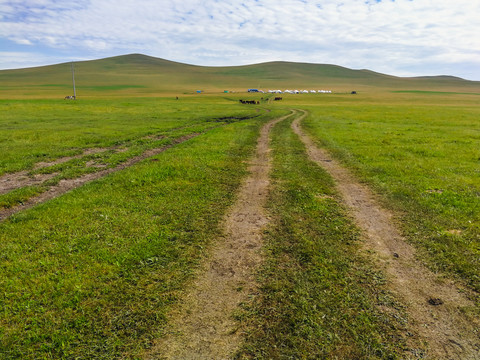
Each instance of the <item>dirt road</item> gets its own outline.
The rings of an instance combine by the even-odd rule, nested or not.
[[[291,115],[270,121],[263,126],[257,145],[256,152],[249,166],[249,176],[239,190],[236,202],[224,218],[224,238],[220,239],[211,251],[211,255],[181,304],[171,315],[171,325],[166,334],[144,358],[149,359],[180,359],[184,360],[195,359],[228,359],[242,341],[241,331],[233,318],[233,313],[241,303],[248,300],[248,296],[256,291],[255,271],[261,263],[262,231],[268,223],[268,217],[263,208],[267,199],[269,183],[270,160],[268,155],[269,132],[274,125]]]

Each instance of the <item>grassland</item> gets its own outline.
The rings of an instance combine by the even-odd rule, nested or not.
[[[224,124],[259,115],[254,109],[242,107],[225,99],[217,99],[213,102],[200,98],[185,98],[177,100],[173,98],[135,98],[118,100],[94,100],[70,102],[51,100],[0,100],[0,108],[5,115],[0,121],[0,150],[3,155],[0,161],[0,174],[28,171],[28,175],[43,174],[53,174],[45,183],[24,187],[0,196],[0,207],[10,207],[22,202],[64,179],[69,179],[115,166],[150,149],[164,146],[183,136],[201,132]],[[37,168],[39,164],[54,161],[62,158],[68,161]]]
[[[254,114],[254,110],[239,106],[228,100],[211,101],[200,98],[185,98],[177,100],[173,97],[156,99],[148,98],[137,98],[116,100],[108,99],[101,100],[91,99],[87,101],[29,100],[0,100],[0,109],[2,113],[0,139],[0,151],[2,155],[0,162],[0,174],[34,168],[34,164],[41,161],[50,161],[60,157],[77,155],[88,148],[104,148],[127,145],[140,139],[151,135],[159,136],[166,135],[181,128],[191,128],[204,124],[211,125],[216,122],[223,122],[222,118],[238,118]]]
[[[187,134],[202,134],[132,167],[98,180],[0,223],[0,357],[8,359],[137,358],[166,327],[168,310],[175,304],[220,232],[218,225],[246,172],[246,159],[252,154],[259,128],[266,120],[298,107],[311,113],[304,122],[305,130],[376,191],[384,205],[393,211],[406,239],[419,249],[419,257],[433,269],[463,282],[477,295],[480,291],[480,96],[480,84],[453,78],[400,79],[370,72],[307,64],[272,63],[230,68],[203,68],[134,55],[76,64],[79,101],[63,101],[63,96],[70,94],[70,64],[42,68],[0,72],[0,175],[21,171],[56,174],[51,183],[99,170],[87,163],[111,167],[149,149],[167,145]],[[265,266],[259,271],[260,291],[256,299],[236,315],[251,329],[237,358],[325,358],[396,359],[409,350],[421,357],[422,344],[413,344],[406,333],[404,308],[386,289],[384,276],[369,258],[359,254],[359,233],[340,204],[332,179],[306,159],[303,147],[285,122],[275,127],[272,144],[274,161],[273,185],[268,207],[273,223],[265,235]],[[264,101],[258,108],[237,103],[248,94],[219,94],[225,89],[241,91],[249,87],[297,88],[332,88],[336,94],[283,95],[282,102]],[[0,206],[12,206],[45,189],[33,187],[0,196]],[[36,164],[75,156],[66,162],[35,170]],[[100,152],[82,156],[87,149],[104,149]],[[196,89],[206,90],[207,94],[193,95]]]
[[[265,115],[253,119],[237,122],[218,128],[169,150],[156,157],[154,162],[148,160],[120,173],[113,174],[36,208],[16,215],[0,225],[1,281],[0,353],[3,358],[37,359],[42,358],[99,358],[110,359],[122,356],[132,357],[148,344],[165,323],[165,312],[181,291],[212,238],[218,235],[218,221],[232,199],[246,167],[243,161],[251,153],[260,126],[265,119]]]
[[[385,205],[397,213],[402,227],[408,239],[422,250],[422,257],[433,269],[456,275],[476,291],[480,291],[480,184],[479,180],[480,156],[480,115],[479,100],[475,95],[439,94],[422,93],[398,98],[387,96],[376,103],[368,99],[358,99],[354,101],[310,107],[311,115],[304,124],[309,133],[318,139],[318,143],[327,148],[348,166],[355,170],[359,177],[370,184],[382,195]]]

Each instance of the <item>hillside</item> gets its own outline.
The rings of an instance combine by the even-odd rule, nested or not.
[[[354,70],[334,65],[284,62],[272,62],[242,66],[220,67],[209,67],[184,64],[138,54],[133,54],[90,61],[75,62],[75,76],[78,96],[127,95],[147,96],[170,93],[193,93],[197,90],[216,92],[225,90],[244,91],[248,88],[275,89],[330,89],[340,92],[381,88],[400,90],[421,90],[456,91],[480,93],[480,83],[447,76],[408,78],[403,78],[382,74],[367,70]],[[0,71],[0,98],[19,97],[62,97],[71,93],[71,63],[64,63],[55,65],[24,69]]]

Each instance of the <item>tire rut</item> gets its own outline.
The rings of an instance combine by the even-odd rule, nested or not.
[[[242,333],[233,317],[234,312],[242,302],[247,301],[249,296],[256,291],[255,269],[261,264],[262,232],[269,220],[264,208],[267,199],[271,164],[268,154],[270,129],[277,123],[291,116],[293,113],[271,121],[262,127],[254,156],[250,163],[248,177],[239,189],[236,202],[226,215],[223,222],[224,235],[212,249],[209,257],[178,307],[171,314],[171,322],[164,335],[145,356],[146,359],[179,359],[183,360],[200,359],[227,359],[238,347],[242,339]]]
[[[147,150],[141,155],[130,158],[121,164],[115,167],[102,170],[71,179],[62,179],[57,185],[51,186],[48,190],[28,199],[21,204],[10,208],[0,209],[0,222],[17,213],[57,197],[66,193],[87,183],[101,178],[112,173],[125,169],[143,160],[156,155],[174,146],[200,135],[202,133],[194,133],[175,139],[171,145],[167,145],[159,148]]]
[[[30,172],[33,171],[64,163],[74,159],[79,159],[85,156],[110,150],[107,148],[93,148],[84,150],[81,154],[73,156],[63,157],[57,159],[49,162],[40,162],[35,164],[32,170],[25,170],[13,173],[4,174],[0,176],[0,195],[28,186],[40,185],[46,181],[56,176],[58,173],[44,174],[35,174],[31,175]]]
[[[310,158],[329,173],[334,179],[347,207],[353,216],[357,224],[363,231],[367,249],[376,251],[378,259],[385,269],[392,293],[397,295],[406,306],[411,328],[427,345],[428,351],[425,358],[432,359],[480,359],[479,320],[466,315],[464,310],[475,305],[464,295],[469,292],[452,281],[444,279],[433,273],[417,260],[415,249],[405,241],[394,223],[392,214],[380,206],[372,193],[367,186],[360,184],[350,172],[336,161],[327,151],[317,147],[311,138],[302,131],[300,121],[308,114],[303,110],[303,115],[292,122],[292,128],[305,145]]]
[[[122,144],[110,147],[104,147],[84,149],[82,153],[72,156],[61,157],[51,161],[45,162],[39,162],[35,164],[31,170],[24,170],[0,175],[0,195],[7,194],[12,191],[31,186],[42,186],[47,181],[59,175],[59,172],[49,173],[44,174],[40,173],[32,173],[55,165],[62,164],[75,159],[81,159],[91,155],[105,153],[109,151],[120,153],[127,151],[129,148],[129,141]],[[163,134],[154,134],[141,137],[138,139],[154,141],[166,139],[168,137]],[[255,115],[240,117],[227,117],[216,119],[215,123],[219,121],[234,120],[239,121],[253,118],[260,115]],[[96,165],[95,160],[91,160],[86,163],[86,167],[101,169],[108,166],[104,164]],[[199,124],[194,124],[170,129],[169,132],[190,128]],[[209,131],[227,124],[217,125],[204,129],[201,133]],[[126,163],[139,157],[143,157],[145,153],[144,154],[125,160]],[[145,151],[147,152],[170,147],[166,146]],[[173,139],[173,144],[177,144],[179,139]],[[0,222],[2,219],[2,210],[0,210]],[[82,182],[79,176],[76,182]],[[197,135],[200,133],[192,132],[192,135]],[[186,136],[178,138],[181,140]],[[54,187],[50,189],[54,192]],[[117,167],[120,168],[122,164]]]
[[[108,168],[84,175],[76,178],[60,180],[58,184],[50,187],[45,191],[26,200],[21,204],[7,208],[0,208],[0,222],[17,213],[57,197],[84,184],[98,179],[131,166],[145,159],[156,155],[176,145],[207,132],[226,125],[226,124],[212,126],[205,129],[201,132],[196,132],[173,139],[171,144],[160,147],[147,150],[140,155],[129,158],[116,167]],[[28,186],[37,185],[43,185],[44,182],[58,175],[57,173],[49,174],[40,174],[30,175],[28,170],[17,172],[0,176],[0,195]],[[113,150],[117,152],[123,152],[128,149],[124,145],[107,148],[97,148],[87,149],[81,154],[70,157],[63,157],[50,162],[40,162],[35,165],[33,170],[37,170],[54,165],[63,163],[73,159],[79,159],[85,156]],[[155,139],[150,136],[144,137],[141,139],[152,139],[156,140],[165,138],[160,136],[155,135]],[[102,169],[104,166],[96,166],[94,162],[86,166]],[[191,127],[189,126],[172,129],[175,130]],[[247,118],[252,118],[259,115],[255,115]]]

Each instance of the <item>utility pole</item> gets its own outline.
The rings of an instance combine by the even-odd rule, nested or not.
[[[73,90],[74,96],[73,94],[74,101],[76,98],[76,90],[75,85],[74,68],[74,62],[72,62],[71,65],[72,76]]]

